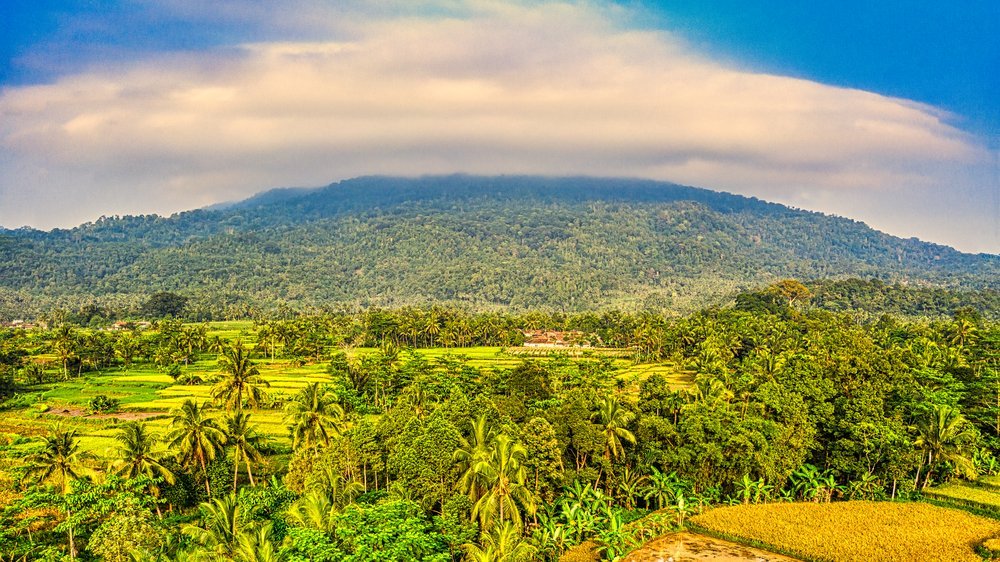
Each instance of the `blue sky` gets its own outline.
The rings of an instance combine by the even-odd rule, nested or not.
[[[755,0],[502,3],[485,0],[342,2],[198,2],[186,0],[120,2],[8,0],[0,4],[0,20],[9,23],[0,38],[0,115],[9,118],[0,127],[0,225],[66,226],[112,213],[167,212],[238,197],[278,185],[317,185],[361,173],[578,173],[651,177],[737,192],[859,219],[896,235],[919,237],[973,251],[999,252],[997,151],[1000,141],[1000,2],[766,2]],[[363,108],[348,95],[348,86],[376,93]],[[212,144],[194,148],[183,144],[207,129],[214,134]],[[344,134],[333,141],[307,126],[309,121]],[[293,108],[314,107],[316,119],[293,120]],[[40,214],[38,200],[67,202]],[[312,88],[331,90],[330,98],[302,94]],[[337,72],[343,80],[324,83],[324,72]],[[424,96],[393,96],[403,86]]]

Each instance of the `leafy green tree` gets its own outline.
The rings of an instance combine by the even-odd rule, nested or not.
[[[132,562],[136,557],[145,556],[150,557],[161,549],[165,542],[165,532],[154,520],[148,510],[129,510],[127,511],[116,511],[93,532],[87,542],[87,550],[107,562]]]

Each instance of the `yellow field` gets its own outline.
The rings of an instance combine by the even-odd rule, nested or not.
[[[909,560],[929,561],[976,562],[982,559],[975,551],[975,547],[990,538],[1000,535],[1000,521],[979,517],[962,511],[938,507],[924,503],[856,502],[836,502],[827,504],[801,503],[787,503],[733,506],[713,509],[690,520],[693,529],[745,541],[752,541],[807,560],[884,562]]]

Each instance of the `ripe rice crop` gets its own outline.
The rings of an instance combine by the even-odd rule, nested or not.
[[[989,489],[975,487],[959,484],[947,484],[942,486],[929,489],[924,491],[924,495],[931,498],[949,501],[957,501],[966,505],[971,504],[992,511],[996,511],[1000,510],[1000,493]]]
[[[983,560],[974,549],[985,541],[1000,534],[1000,522],[961,511],[920,503],[858,502],[810,503],[787,503],[733,506],[713,509],[689,520],[693,529],[748,543],[808,560],[845,562],[849,561],[884,562],[905,560],[971,562]]]

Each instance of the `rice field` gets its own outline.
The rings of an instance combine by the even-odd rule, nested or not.
[[[961,507],[982,511],[987,515],[1000,516],[1000,493],[992,488],[981,487],[976,484],[966,484],[958,482],[954,482],[922,491],[924,496],[936,501],[949,503]]]
[[[88,400],[100,394],[121,401],[121,419],[138,419],[139,412],[155,433],[166,433],[169,412],[189,399],[209,401],[212,382],[219,372],[215,353],[204,353],[181,369],[182,374],[200,377],[206,382],[199,385],[177,385],[169,375],[150,364],[136,364],[127,369],[120,367],[97,372],[89,372],[71,380],[40,385],[32,389],[30,407],[6,412],[0,417],[0,434],[19,435],[42,435],[56,422],[76,428],[81,440],[81,448],[101,457],[116,444],[114,438],[120,419],[85,415]],[[309,383],[330,381],[326,363],[300,365],[284,359],[254,358],[259,370],[270,385],[267,392],[276,400],[287,400]],[[412,353],[419,354],[432,365],[441,360],[459,360],[476,369],[507,369],[515,367],[528,358],[509,354],[502,347],[467,347],[463,348],[425,348],[402,351],[403,358]],[[674,388],[682,388],[690,384],[691,376],[669,364],[635,364],[628,359],[615,356],[612,360],[619,379],[637,392],[639,383],[655,373],[665,376]],[[283,412],[279,410],[254,410],[251,419],[260,431],[280,443],[289,442]],[[253,323],[243,322],[210,322],[207,337],[249,343],[255,341]],[[547,355],[529,359],[543,361],[572,361],[591,360],[590,356],[568,357],[557,350],[550,350]],[[349,348],[344,351],[352,360],[377,352],[375,348]],[[57,363],[55,357],[49,357],[48,363],[51,370]]]
[[[690,519],[691,528],[695,531],[730,539],[803,559],[842,562],[885,562],[906,560],[968,562],[977,562],[983,559],[974,550],[985,541],[1000,534],[1000,521],[978,516],[962,511],[922,503],[852,502],[826,503],[785,503],[749,505],[716,508]]]

